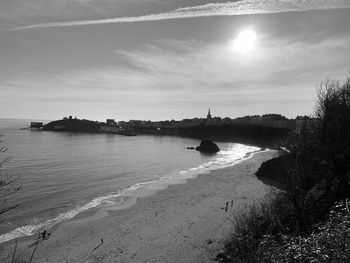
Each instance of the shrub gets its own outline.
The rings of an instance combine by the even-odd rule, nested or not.
[[[350,192],[350,77],[343,83],[336,81],[329,81],[323,82],[318,92],[316,109],[315,113],[316,119],[309,118],[310,123],[306,123],[300,133],[296,147],[290,155],[264,165],[257,175],[269,177],[269,173],[273,173],[272,179],[279,173],[286,179],[278,181],[284,183],[285,194],[281,193],[261,204],[255,204],[234,216],[234,229],[225,247],[224,253],[218,255],[220,260],[227,262],[350,262],[350,214],[348,202],[335,202],[339,200],[348,199]],[[273,167],[276,162],[280,168],[280,172]],[[331,204],[337,203],[330,210]],[[329,211],[329,218],[325,220]],[[289,161],[287,165],[282,164]]]
[[[255,203],[235,213],[232,218],[233,226],[233,230],[229,238],[226,243],[224,252],[218,255],[217,258],[224,262],[260,262],[260,243],[264,236],[281,232],[286,233],[290,232],[294,227],[294,216],[292,213],[292,205],[286,195],[280,192],[281,193],[271,193],[264,203]]]
[[[284,262],[331,262],[344,263],[349,262],[350,256],[350,214],[344,202],[337,202],[330,211],[328,220],[322,222],[314,225],[311,229],[313,230],[311,233],[303,236],[299,235],[285,235],[275,236],[271,235],[264,237],[260,244],[262,254],[258,256],[264,260],[256,262],[269,262],[273,263]]]

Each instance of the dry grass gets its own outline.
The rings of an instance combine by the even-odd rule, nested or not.
[[[263,261],[259,262],[306,262],[332,262],[343,263],[350,262],[350,214],[346,207],[345,202],[337,202],[330,212],[329,218],[328,220],[313,226],[313,231],[309,234],[304,236],[296,235],[284,235],[276,236],[270,235],[265,237],[260,243]]]
[[[291,208],[291,204],[286,195],[282,193],[270,194],[266,201],[260,204],[256,203],[237,212],[233,216],[234,228],[225,246],[225,251],[217,256],[218,259],[223,262],[260,262],[261,253],[260,250],[260,244],[262,239],[266,236],[281,232],[288,233],[292,229],[291,222],[293,217]]]
[[[315,262],[334,262],[341,263],[350,262],[350,213],[345,202],[337,202],[331,209],[328,220],[322,222],[314,225],[310,228],[308,233],[301,235],[293,231],[295,230],[296,226],[292,224],[293,216],[287,208],[288,202],[283,195],[277,195],[268,202],[259,205],[255,204],[241,211],[235,218],[236,222],[234,227],[234,231],[226,244],[225,249],[222,253],[218,254],[217,259],[222,262],[262,263],[269,262],[273,263],[286,262]],[[280,208],[281,204],[285,208]]]

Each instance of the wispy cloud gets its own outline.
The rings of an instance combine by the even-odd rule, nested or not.
[[[48,108],[54,108],[56,116],[65,115],[75,112],[80,116],[85,116],[90,109],[90,114],[95,114],[92,118],[103,118],[114,113],[127,119],[134,118],[151,118],[156,110],[157,118],[184,117],[190,113],[197,117],[209,104],[217,110],[221,108],[223,116],[230,110],[236,115],[254,114],[268,112],[278,112],[290,116],[311,112],[317,82],[325,77],[343,75],[348,69],[348,58],[345,54],[350,54],[349,37],[341,37],[309,42],[298,39],[285,39],[267,36],[263,39],[259,40],[251,55],[235,53],[229,40],[208,44],[198,41],[185,41],[163,40],[138,50],[116,50],[115,54],[128,62],[128,66],[100,66],[75,69],[35,78],[0,82],[1,91],[0,104],[10,101],[19,107],[11,106],[11,110],[21,109],[20,103],[26,102],[29,106],[39,101],[43,112]],[[167,112],[160,110],[167,108]]]
[[[241,0],[222,3],[209,3],[202,5],[193,6],[178,8],[171,11],[167,12],[137,16],[120,17],[104,19],[69,21],[59,22],[43,23],[14,28],[17,30],[24,29],[50,27],[60,27],[84,25],[90,25],[114,23],[125,23],[142,22],[175,19],[214,16],[229,16],[255,14],[279,13],[284,12],[299,12],[311,10],[350,8],[350,1],[346,0],[286,0],[282,1],[278,0]]]
[[[57,73],[40,85],[35,81],[31,86],[36,89],[42,86],[41,92],[47,91],[47,87],[52,87],[50,92],[51,96],[57,98],[76,97],[97,98],[101,97],[107,101],[120,101],[120,97],[129,98],[124,101],[136,101],[140,104],[146,97],[149,102],[161,99],[166,102],[177,100],[182,101],[188,99],[194,102],[206,101],[217,96],[220,103],[227,100],[237,102],[241,99],[248,100],[275,101],[278,93],[284,99],[294,97],[297,101],[308,92],[295,92],[308,85],[309,93],[314,93],[315,80],[322,79],[329,65],[347,60],[342,54],[349,52],[348,37],[309,43],[295,40],[266,39],[254,49],[251,54],[239,54],[234,51],[230,42],[220,42],[209,45],[196,41],[188,42],[184,41],[162,40],[156,45],[149,45],[142,50],[116,50],[116,55],[121,56],[131,65],[126,68],[120,66],[80,69]],[[28,81],[17,82],[16,86],[28,86]],[[54,89],[52,83],[59,87],[58,91]],[[334,66],[334,71],[339,71],[338,67]]]

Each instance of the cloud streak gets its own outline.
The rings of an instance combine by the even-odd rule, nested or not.
[[[154,21],[189,18],[199,17],[220,16],[230,16],[243,15],[264,14],[290,12],[299,12],[313,10],[335,9],[346,8],[350,8],[350,1],[346,0],[287,0],[283,1],[277,0],[240,0],[223,3],[209,3],[202,5],[178,8],[171,11],[167,12],[138,16],[120,17],[104,19],[55,22],[36,24],[16,28],[13,30],[18,30],[35,28],[58,27],[63,27],[85,25],[92,25],[116,23],[128,23]]]

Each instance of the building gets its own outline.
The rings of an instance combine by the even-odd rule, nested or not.
[[[43,123],[41,122],[31,122],[30,125],[30,129],[33,130],[38,130],[42,129],[43,125]]]
[[[210,108],[209,108],[207,116],[207,120],[211,120],[212,117],[210,112]]]

